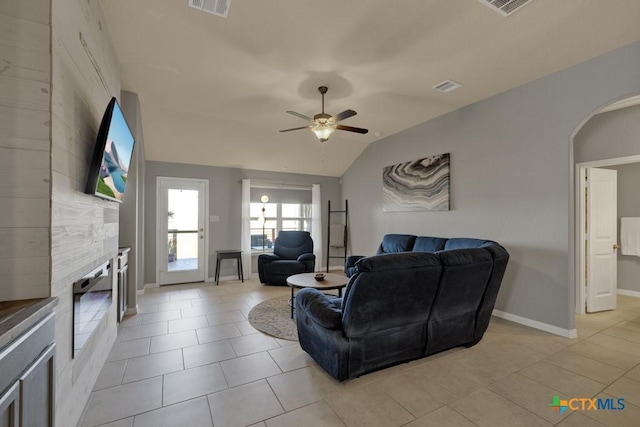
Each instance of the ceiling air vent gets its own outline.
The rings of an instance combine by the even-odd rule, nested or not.
[[[198,10],[222,17],[227,18],[229,7],[230,0],[189,0],[189,6]]]
[[[432,87],[434,89],[444,93],[447,93],[462,87],[462,84],[456,82],[451,80],[446,80]]]
[[[532,0],[478,0],[487,6],[491,9],[506,17],[510,15],[514,12],[530,2]]]

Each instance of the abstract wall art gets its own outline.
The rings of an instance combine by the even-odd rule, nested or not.
[[[450,200],[450,154],[448,153],[385,167],[383,171],[383,211],[387,212],[400,211],[444,211],[449,210]]]

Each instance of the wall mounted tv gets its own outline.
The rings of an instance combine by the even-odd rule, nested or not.
[[[125,118],[115,97],[113,97],[106,108],[98,133],[85,191],[85,193],[122,203],[127,183],[127,178],[135,142],[133,136]]]

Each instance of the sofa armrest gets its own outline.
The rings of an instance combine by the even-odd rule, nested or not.
[[[297,258],[298,263],[299,262],[304,262],[311,261],[315,262],[315,255],[312,253],[306,253],[301,255]]]
[[[277,255],[273,254],[260,254],[258,258],[258,261],[261,263],[266,263],[278,260],[281,258]]]
[[[347,268],[354,267],[357,261],[365,257],[366,256],[356,255],[351,255],[346,258],[345,264],[345,268]]]
[[[301,290],[295,295],[296,319],[299,322],[311,320],[324,328],[334,330],[340,330],[342,326],[342,311],[325,295],[316,289],[310,288],[306,288]]]

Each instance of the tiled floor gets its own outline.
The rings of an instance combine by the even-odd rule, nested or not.
[[[262,286],[255,279],[244,282],[230,281],[219,284],[197,284],[170,286],[152,290],[139,297],[139,314],[126,319],[120,327],[117,340],[91,395],[82,426],[138,427],[143,426],[351,426],[552,426],[640,426],[640,299],[620,296],[618,310],[579,317],[576,321],[580,338],[570,340],[494,318],[483,340],[471,349],[460,348],[374,373],[340,384],[326,374],[293,342],[273,338],[254,330],[246,319],[250,308],[260,301],[289,293],[289,288]],[[566,410],[562,415],[548,407],[555,395],[563,399],[575,397],[624,398],[624,410]]]

